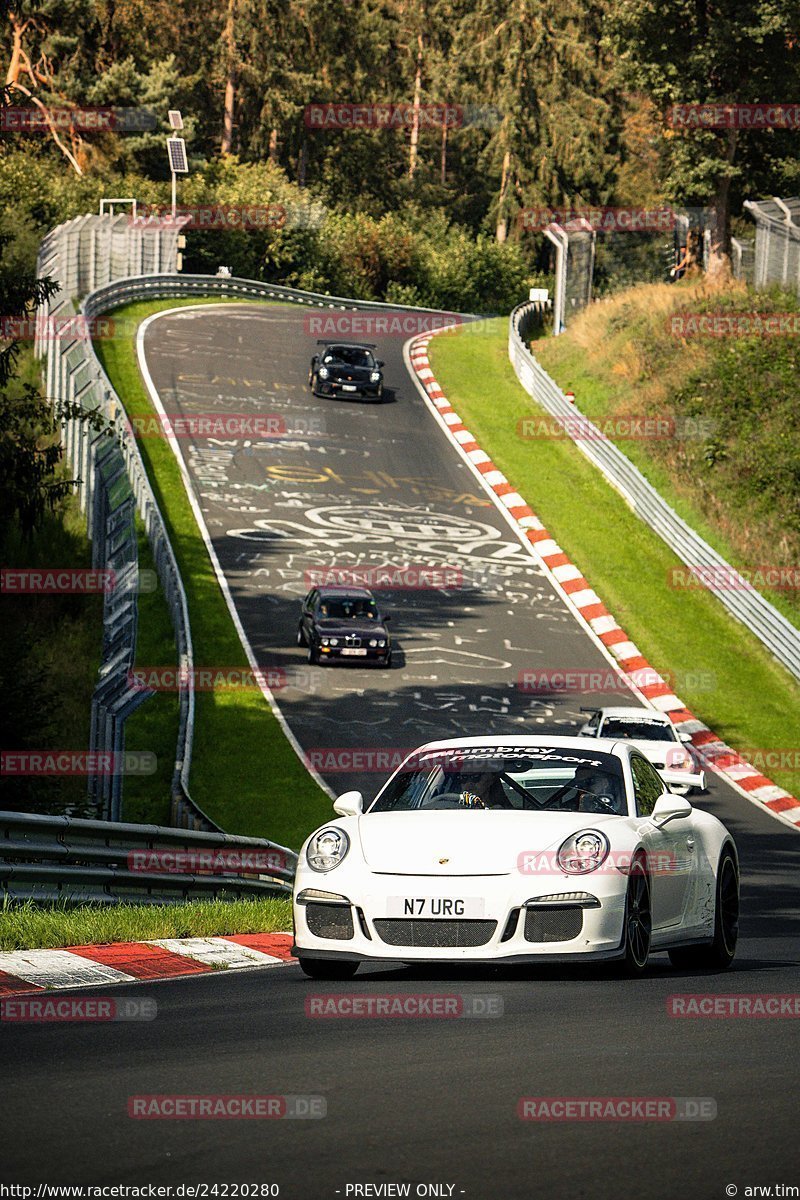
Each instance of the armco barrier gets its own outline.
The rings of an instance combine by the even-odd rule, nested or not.
[[[13,900],[84,902],[111,904],[123,901],[165,903],[212,895],[230,898],[289,894],[298,858],[293,851],[264,839],[124,823],[0,811],[0,896]],[[177,852],[188,852],[193,871],[173,869]],[[237,863],[248,869],[234,870]]]
[[[685,564],[702,570],[703,578],[711,581],[707,586],[725,606],[796,678],[800,679],[800,631],[755,589],[725,587],[724,581],[736,575],[735,569],[680,518],[617,446],[584,417],[580,417],[580,432],[576,432],[576,408],[538,362],[527,346],[529,304],[522,304],[512,312],[509,322],[509,359],[524,390],[550,414],[564,423],[565,430],[580,450],[621,494],[635,513],[656,533]]]

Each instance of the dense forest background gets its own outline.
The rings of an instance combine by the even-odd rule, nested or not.
[[[40,235],[57,222],[96,208],[101,195],[133,196],[152,205],[169,200],[169,177],[164,144],[170,107],[183,111],[191,171],[180,183],[179,204],[282,204],[291,217],[282,228],[191,233],[185,267],[209,271],[224,261],[241,274],[281,279],[298,286],[480,311],[506,311],[548,265],[548,246],[539,229],[525,229],[524,214],[530,207],[604,205],[651,208],[666,204],[711,208],[717,215],[714,256],[722,265],[744,198],[800,192],[800,129],[678,129],[670,119],[671,105],[705,102],[787,102],[800,97],[800,39],[795,5],[786,0],[406,0],[3,0],[0,39],[8,105],[35,109],[44,116],[40,132],[5,129],[0,139],[0,204],[6,236],[5,267],[31,267]],[[154,117],[150,129],[115,133],[47,127],[47,113],[86,105],[145,110]],[[396,105],[389,128],[316,128],[308,106],[330,103]],[[625,235],[625,252],[636,258],[636,235]]]

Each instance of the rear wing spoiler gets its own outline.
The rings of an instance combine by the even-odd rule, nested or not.
[[[336,338],[329,339],[317,339],[315,344],[327,346],[334,345],[352,346],[358,348],[362,348],[377,349],[377,343],[372,343],[358,342],[348,343]]]

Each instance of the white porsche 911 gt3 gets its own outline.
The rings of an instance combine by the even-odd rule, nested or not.
[[[667,782],[634,745],[583,737],[513,736],[501,741],[475,737],[427,744],[404,761],[365,810],[362,793],[349,791],[333,804],[338,817],[312,834],[300,851],[293,897],[296,954],[305,973],[314,978],[348,979],[362,962],[387,960],[409,964],[420,961],[529,963],[576,960],[617,960],[627,973],[642,973],[651,951],[665,950],[675,966],[728,967],[735,953],[739,911],[739,867],[734,840],[720,821],[667,790]]]

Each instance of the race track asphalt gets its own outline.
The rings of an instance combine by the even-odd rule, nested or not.
[[[488,1200],[535,1200],[540,1197],[723,1197],[727,1186],[797,1185],[797,1020],[678,1018],[668,1015],[667,998],[676,993],[798,993],[797,834],[716,780],[697,802],[727,821],[741,855],[744,912],[739,954],[731,972],[705,975],[675,970],[658,954],[645,978],[625,982],[606,969],[366,969],[345,984],[312,984],[293,966],[122,987],[115,994],[153,996],[159,1015],[149,1023],[0,1026],[4,1107],[0,1179],[9,1183],[278,1183],[281,1197],[345,1197],[361,1184],[444,1184],[440,1195]],[[404,372],[400,339],[379,344],[393,396],[381,406],[313,400],[304,384],[316,334],[296,307],[226,307],[162,317],[148,328],[147,361],[167,413],[281,413],[296,427],[314,416],[325,425],[322,436],[212,443],[202,437],[181,442],[220,562],[260,664],[285,669],[289,683],[275,697],[304,750],[411,747],[437,735],[575,730],[582,703],[620,700],[624,691],[524,693],[515,685],[520,670],[611,670],[458,459]],[[319,566],[391,563],[459,563],[483,584],[455,591],[380,594],[392,611],[398,663],[391,671],[309,669],[293,638],[306,572]],[[144,1121],[126,1115],[129,1096],[163,1094],[309,1094],[326,1098],[327,1117],[316,1120]],[[717,1107],[713,1121],[526,1123],[516,1115],[520,1097],[708,1097]],[[341,992],[372,995],[425,993],[497,996],[504,1011],[500,1018],[325,1020],[305,1015],[309,997]],[[373,793],[380,776],[356,769],[322,772],[337,792],[353,784]]]

